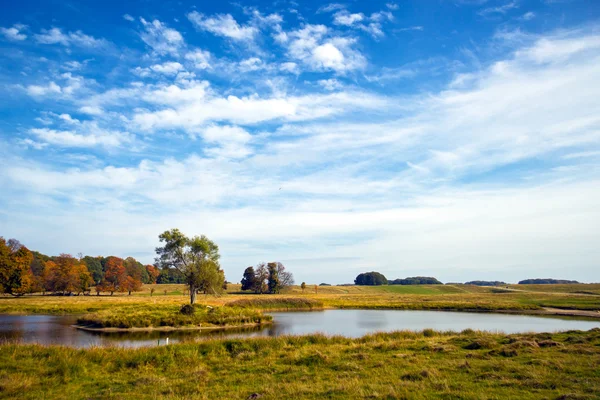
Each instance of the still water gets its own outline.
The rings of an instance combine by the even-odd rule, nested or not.
[[[7,341],[25,343],[57,344],[75,347],[108,346],[136,347],[166,344],[168,337],[170,343],[200,340],[205,338],[244,337],[294,335],[317,333],[358,337],[375,332],[401,330],[413,330],[418,331],[426,329],[461,331],[468,328],[478,330],[509,333],[532,332],[549,332],[571,330],[588,330],[600,326],[600,321],[543,317],[535,316],[431,311],[367,310],[327,310],[314,312],[273,312],[274,324],[270,327],[240,330],[215,331],[129,332],[89,332],[76,329],[72,325],[77,321],[75,316],[21,315],[0,315],[0,342]]]

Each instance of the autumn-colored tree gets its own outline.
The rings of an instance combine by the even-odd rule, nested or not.
[[[132,291],[140,291],[142,286],[142,282],[141,281],[130,276],[127,276],[124,282],[123,283],[123,291],[127,291],[130,296]]]
[[[122,259],[117,257],[109,257],[105,264],[105,271],[104,278],[98,286],[101,291],[109,292],[112,296],[114,292],[122,292],[127,291],[125,284],[127,277],[127,272]]]
[[[160,271],[154,266],[149,264],[145,266],[147,272],[150,280],[149,284],[150,283],[151,283],[155,284],[159,275],[160,275]]]
[[[93,280],[92,276],[89,272],[85,263],[68,254],[62,254],[52,260],[45,263],[44,271],[42,275],[45,289],[54,293],[69,294],[74,292],[78,294],[84,292],[88,291]]]
[[[33,257],[30,251],[25,247],[20,244],[17,240],[13,239],[7,241],[0,236],[0,292],[10,294],[16,296],[20,296],[26,293],[30,293],[34,285],[34,277],[31,271],[30,267]]]

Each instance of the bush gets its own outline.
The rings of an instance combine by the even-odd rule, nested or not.
[[[194,305],[188,304],[184,304],[180,309],[180,313],[186,315],[192,315],[195,313],[195,309]]]

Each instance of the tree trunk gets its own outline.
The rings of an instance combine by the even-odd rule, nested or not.
[[[196,298],[196,287],[195,289],[194,285],[190,284],[190,289],[189,287],[190,293],[190,304],[195,304]]]

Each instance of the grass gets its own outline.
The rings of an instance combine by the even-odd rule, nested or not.
[[[216,307],[212,308],[202,307],[196,307],[195,313],[191,315],[186,315],[179,312],[179,308],[168,305],[163,305],[158,307],[142,308],[135,306],[112,308],[78,317],[77,324],[93,328],[114,328],[127,329],[132,328],[193,327],[198,328],[227,327],[270,323],[273,318],[269,315],[264,315],[260,311],[245,309],[237,307]]]
[[[0,345],[0,398],[44,399],[73,398],[106,399],[245,399],[256,392],[263,400],[284,398],[305,399],[378,399],[505,399],[594,399],[600,397],[600,329],[585,332],[569,332],[554,334],[502,335],[468,331],[453,333],[431,331],[376,334],[354,339],[317,335],[236,340],[217,340],[140,349],[98,348],[79,350],[64,347],[8,344]]]
[[[238,299],[225,304],[228,307],[232,307],[247,308],[263,310],[304,310],[323,309],[323,303],[319,300],[307,298],[289,297],[258,297]]]

